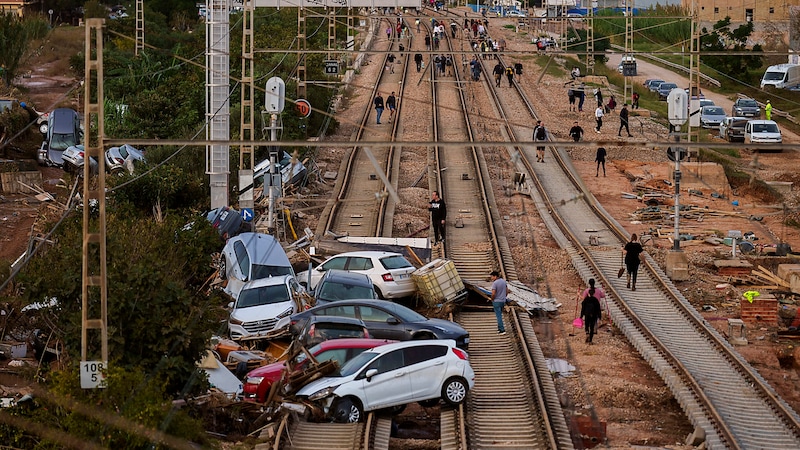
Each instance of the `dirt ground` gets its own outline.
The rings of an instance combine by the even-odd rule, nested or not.
[[[590,422],[606,425],[607,448],[624,449],[640,446],[680,449],[692,428],[663,382],[611,324],[603,326],[594,346],[585,345],[582,333],[574,333],[571,325],[576,304],[576,291],[582,285],[567,256],[549,236],[530,199],[504,196],[501,176],[496,178],[496,196],[503,215],[513,218],[502,221],[523,281],[562,303],[560,314],[533,320],[546,356],[565,360],[575,367],[573,375],[556,378],[565,411],[572,416],[587,416]],[[634,192],[642,184],[652,187],[669,178],[672,167],[661,149],[652,149],[642,144],[666,135],[665,128],[644,117],[633,117],[633,138],[620,138],[619,145],[610,145],[606,176],[595,177],[594,148],[568,148],[575,165],[594,195],[631,233],[647,233],[656,228],[672,229],[671,223],[639,221],[630,215],[645,205],[637,200],[622,198],[621,192]],[[752,231],[759,239],[758,243],[772,245],[782,241],[800,250],[800,234],[797,228],[782,226],[783,209],[748,194],[748,189],[734,189],[718,180],[715,169],[704,169],[696,188],[703,196],[684,195],[682,201],[716,212],[705,214],[701,220],[682,224],[682,229],[698,236],[707,236],[710,229],[725,234],[729,230]],[[531,33],[517,33],[501,26],[515,23],[506,19],[491,19],[489,32],[494,36],[502,34],[525,67],[523,85],[553,135],[563,140],[575,119],[588,131],[587,138],[616,139],[617,117],[609,115],[601,135],[593,133],[593,107],[580,113],[567,111],[565,83],[570,62],[558,59],[554,62],[566,68],[563,77],[545,76],[537,83],[541,70],[532,52]],[[720,281],[713,269],[713,259],[728,257],[730,247],[707,245],[700,240],[681,243],[690,260],[691,281],[676,284],[699,309],[710,304],[717,310],[702,313],[720,331],[727,332],[725,318],[738,316],[738,300],[743,288],[716,289]],[[794,409],[800,411],[800,396],[795,392],[799,378],[794,357],[794,342],[778,338],[774,327],[748,328],[749,345],[738,348]],[[53,208],[32,201],[28,195],[3,195],[0,206],[0,260],[13,261],[25,250],[35,219]],[[437,449],[438,410],[411,405],[399,418],[400,435],[391,442],[394,449]],[[336,114],[341,126],[331,141],[348,141],[368,99],[371,85],[381,67],[368,58]],[[30,82],[40,83],[29,94],[37,109],[66,100],[75,80],[58,78],[65,72],[52,68],[64,63],[41,64],[41,77],[34,71]],[[798,182],[800,177],[793,171],[800,159],[795,151],[772,155],[759,155],[757,175],[760,179]],[[342,149],[320,150],[316,162],[322,172],[339,170]],[[411,180],[398,187],[402,199],[412,206],[429,195],[424,183],[410,188]],[[400,121],[414,124],[413,118],[427,115],[429,106],[406,98]],[[409,223],[424,224],[428,220],[425,208],[401,208],[398,215]],[[672,244],[665,238],[657,238],[646,245],[647,250],[660,262]],[[403,173],[420,174],[428,158],[402,156]],[[60,170],[42,169],[46,190],[65,195],[59,188]],[[308,226],[315,230],[317,211],[309,210],[294,225],[299,229]],[[324,195],[332,188],[332,183],[313,185],[314,194]],[[513,172],[506,157],[494,160],[505,173]],[[785,200],[791,211],[797,204],[794,189]],[[741,165],[748,166],[754,155],[743,155]],[[528,213],[523,216],[510,214],[522,208]],[[713,192],[723,194],[725,198],[711,197]],[[668,194],[672,189],[665,185],[660,188]],[[763,217],[761,221],[750,220],[750,216]]]

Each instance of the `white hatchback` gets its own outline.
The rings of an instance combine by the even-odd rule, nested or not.
[[[306,286],[309,291],[313,291],[328,269],[337,269],[366,274],[371,279],[379,298],[389,299],[406,297],[415,294],[416,288],[411,275],[416,269],[402,254],[382,251],[361,251],[342,253],[329,258],[320,265],[312,269],[309,283],[309,271],[300,272],[297,276],[298,282]]]
[[[298,397],[319,403],[330,417],[338,422],[358,422],[365,419],[365,412],[404,405],[413,402],[425,402],[442,400],[451,405],[457,405],[465,401],[468,391],[474,386],[475,374],[469,363],[467,352],[456,347],[454,340],[417,340],[384,345],[364,352],[344,365],[337,376],[325,377],[305,386],[296,393]]]

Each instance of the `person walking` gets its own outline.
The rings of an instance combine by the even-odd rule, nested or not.
[[[771,116],[773,107],[772,106],[770,100],[767,100],[765,107],[765,114],[766,120],[771,120]]]
[[[422,66],[423,58],[422,54],[418,53],[417,52],[414,56],[414,60],[416,64],[417,73],[418,72],[420,72]]]
[[[380,92],[378,92],[374,100],[374,107],[376,111],[376,123],[381,125],[381,117],[384,110],[384,100]]]
[[[642,246],[638,241],[638,237],[635,233],[631,235],[631,239],[623,248],[623,255],[627,273],[627,280],[626,287],[631,288],[632,291],[635,291],[639,265],[641,260],[641,254],[644,250]]]
[[[425,42],[426,50],[429,51],[431,50],[431,39],[430,34],[426,34],[424,41]]]
[[[505,71],[507,78],[509,86],[510,87],[514,86],[513,85],[513,81],[514,73],[513,69],[511,66],[507,67],[506,67]]]
[[[520,81],[521,83],[521,78],[523,71],[523,66],[521,62],[517,61],[514,65],[515,73],[519,83]]]
[[[603,107],[603,95],[601,89],[597,88],[595,89],[594,90],[594,96],[597,102],[597,106]]]
[[[633,92],[632,97],[632,108],[630,109],[639,109],[639,95],[637,92]]]
[[[598,105],[595,111],[596,126],[595,130],[599,135],[601,132],[601,128],[603,123],[602,121],[604,114],[603,107],[602,105]]]
[[[391,40],[392,28],[390,24],[386,29],[387,40]]]
[[[415,22],[416,26],[416,29],[417,33],[420,33],[420,22],[421,22],[419,18],[416,18]]]
[[[597,290],[594,286],[590,286],[586,295],[581,302],[581,308],[580,317],[584,319],[584,325],[587,336],[585,342],[591,344],[596,330],[596,325],[601,316],[601,312],[602,312],[599,300],[596,296]]]
[[[618,132],[618,136],[621,136],[621,132],[624,127],[626,131],[628,136],[628,137],[632,137],[629,128],[629,113],[627,108],[627,104],[624,104],[619,114],[620,120],[620,126]]]
[[[576,110],[575,101],[576,101],[575,90],[571,87],[569,87],[567,92],[569,105],[569,111],[571,112]]]
[[[575,93],[578,101],[578,111],[581,112],[583,111],[583,107],[585,100],[585,83],[582,82],[579,86]]]
[[[482,64],[478,61],[476,57],[473,57],[472,65],[473,79],[475,81],[480,81],[481,74],[482,72]]]
[[[534,130],[533,137],[534,141],[539,142],[545,142],[547,139],[547,131],[543,124],[541,120],[537,120],[537,125]],[[537,161],[543,163],[544,163],[545,146],[537,144],[536,151]]]
[[[607,153],[605,147],[600,147],[597,149],[595,161],[597,162],[596,177],[600,176],[599,175],[599,171],[602,164],[602,168],[603,172],[605,178],[606,176],[606,170],[605,166],[606,158]]]
[[[493,70],[493,74],[495,79],[496,87],[500,87],[501,80],[504,69],[502,63],[498,61]]]
[[[386,106],[390,111],[390,121],[394,119],[394,117],[396,110],[396,105],[397,101],[396,98],[395,93],[393,90],[390,95],[387,98],[385,104],[386,102]]]
[[[569,135],[573,138],[574,142],[578,142],[582,139],[584,132],[584,131],[577,121],[575,121],[574,124],[569,131]]]
[[[448,54],[446,57],[445,65],[446,65],[447,76],[453,76],[453,63],[452,56]]]
[[[606,303],[607,305],[606,295],[603,289],[596,286],[596,281],[593,277],[588,280],[589,286],[581,293],[581,298],[586,298],[590,293],[590,289],[595,288],[594,296],[600,301],[601,310],[608,309],[603,307],[603,304]]]
[[[490,275],[492,283],[491,292],[491,300],[496,317],[498,330],[498,335],[505,335],[506,333],[503,321],[502,313],[507,300],[507,283],[500,275],[498,271],[492,271]]]
[[[451,36],[454,40],[456,38],[456,34],[458,26],[455,21],[456,20],[451,20],[450,24],[451,32]]]
[[[387,67],[386,67],[389,71],[389,72],[393,74],[394,72],[394,65],[396,58],[394,54],[390,53],[387,57]]]
[[[434,246],[445,239],[446,219],[447,210],[444,200],[439,197],[438,191],[434,191],[431,198],[430,205],[428,209],[431,213],[431,222],[434,232]]]

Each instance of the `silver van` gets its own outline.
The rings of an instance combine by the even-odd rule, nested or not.
[[[223,279],[227,279],[227,284],[224,291],[236,299],[245,284],[249,281],[278,276],[288,275],[296,276],[287,255],[281,245],[273,236],[261,233],[246,232],[229,239],[223,249],[221,262],[220,275]]]

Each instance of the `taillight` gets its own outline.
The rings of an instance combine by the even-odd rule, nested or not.
[[[79,152],[78,155],[79,157],[83,158],[84,156],[84,152]]]
[[[469,360],[468,354],[465,351],[455,347],[453,347],[452,350],[455,355],[460,359],[465,360]]]
[[[385,273],[387,274],[383,274],[382,277],[383,281],[388,282],[390,282],[394,281],[392,276],[391,273]]]

